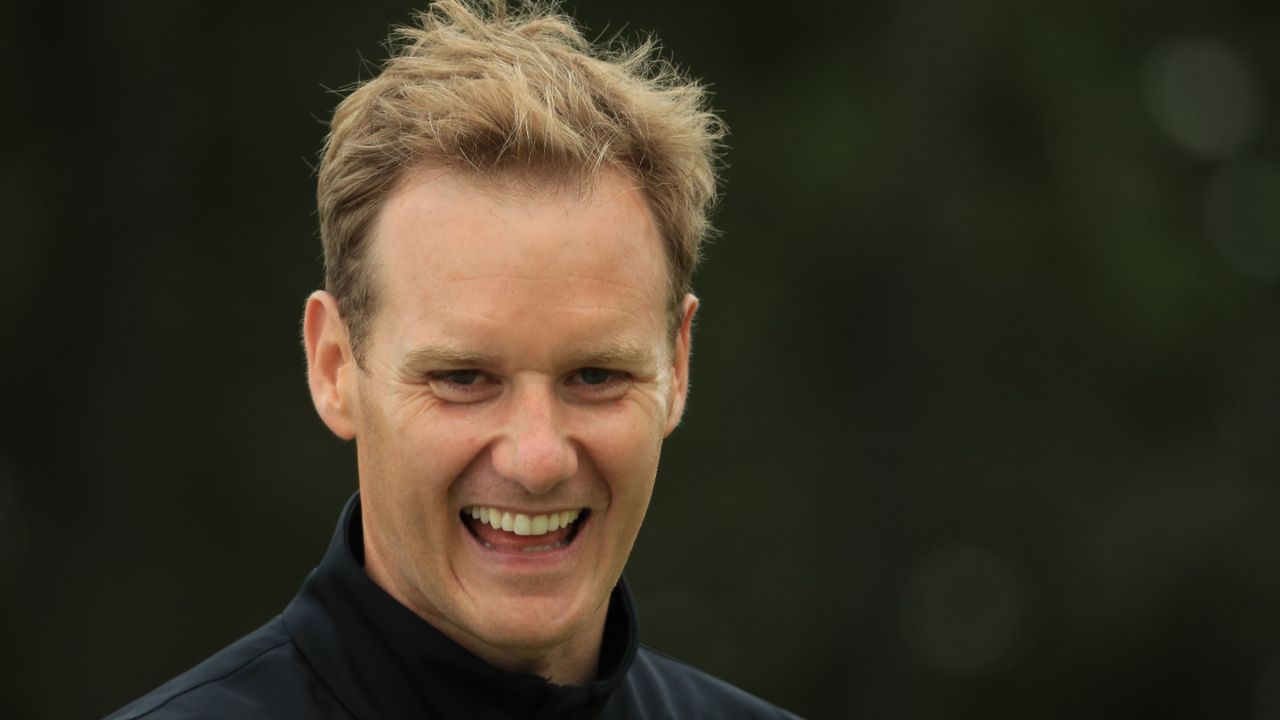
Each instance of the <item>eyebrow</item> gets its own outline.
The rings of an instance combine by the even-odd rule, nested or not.
[[[409,351],[404,358],[404,366],[414,368],[438,366],[455,367],[489,367],[497,363],[496,356],[452,346],[430,346]]]
[[[640,344],[628,342],[607,342],[575,348],[572,353],[578,363],[584,366],[629,366],[644,365],[654,360],[654,354],[650,347]]]
[[[656,359],[651,348],[642,344],[625,341],[605,341],[597,343],[591,343],[569,348],[565,354],[572,358],[575,364],[585,367],[597,366],[646,366]],[[404,355],[403,367],[414,369],[436,367],[467,368],[486,368],[500,364],[498,356],[458,346],[440,345],[413,349]]]

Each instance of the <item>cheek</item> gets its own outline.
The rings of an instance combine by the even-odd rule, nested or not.
[[[474,460],[486,442],[473,419],[448,413],[420,402],[402,401],[394,403],[390,413],[385,406],[366,407],[364,432],[357,438],[360,454],[362,480],[379,487],[414,508],[425,508],[447,504],[449,492],[454,482]]]
[[[590,424],[590,432],[585,438],[584,448],[609,484],[614,496],[647,496],[652,485],[656,471],[662,439],[662,425],[653,412],[617,412],[607,417],[595,417]]]
[[[434,502],[447,502],[447,495],[455,490],[457,481],[464,476],[487,446],[488,440],[477,423],[466,419],[433,418],[431,422],[423,421],[414,424],[402,426],[397,442],[400,447],[401,463],[399,472],[414,483],[421,494],[430,495]]]

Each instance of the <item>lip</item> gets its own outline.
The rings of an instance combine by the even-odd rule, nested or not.
[[[589,543],[594,533],[594,513],[586,512],[574,523],[581,523],[575,532],[572,541],[563,547],[536,552],[524,552],[485,546],[458,515],[457,529],[465,536],[465,545],[484,563],[499,566],[503,572],[534,575],[568,570],[583,552],[582,547]]]

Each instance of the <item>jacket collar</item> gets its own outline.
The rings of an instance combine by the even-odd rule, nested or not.
[[[327,553],[283,614],[284,623],[299,649],[326,686],[353,716],[361,719],[447,717],[520,718],[594,718],[630,668],[638,648],[637,618],[626,582],[622,579],[611,594],[597,679],[585,686],[561,686],[531,674],[500,670],[468,652],[378,587],[364,572],[362,524],[358,492],[346,503]]]

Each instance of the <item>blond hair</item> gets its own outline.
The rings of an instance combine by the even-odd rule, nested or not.
[[[336,297],[358,359],[377,302],[367,245],[384,202],[410,172],[423,167],[462,171],[480,179],[517,177],[587,187],[606,169],[622,170],[646,193],[666,247],[673,318],[678,325],[681,299],[688,290],[702,243],[711,231],[708,214],[717,192],[717,159],[725,128],[708,106],[706,91],[659,57],[652,37],[634,48],[593,46],[553,4],[536,4],[509,11],[504,0],[441,0],[416,16],[417,25],[395,29],[391,42],[393,52],[376,76],[356,88],[336,108],[324,146],[317,191],[327,290]]]

